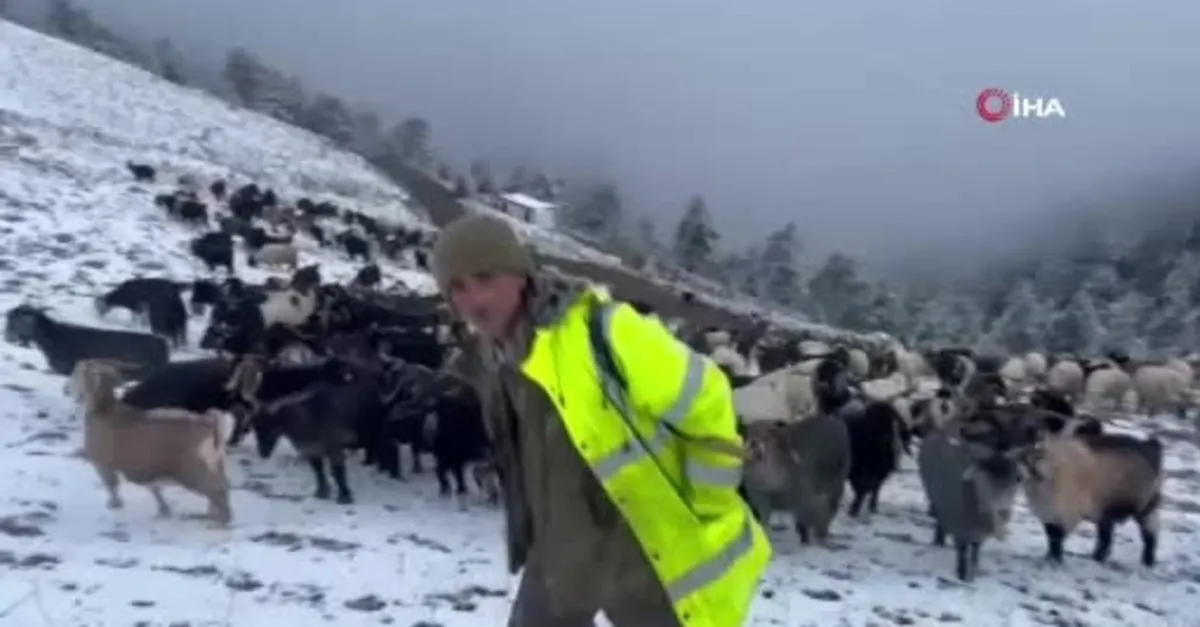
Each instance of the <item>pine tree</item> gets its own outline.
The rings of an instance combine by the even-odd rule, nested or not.
[[[509,193],[526,192],[529,180],[529,175],[527,170],[524,166],[518,165],[511,172],[507,182],[504,187],[504,192]]]
[[[473,181],[477,184],[485,180],[492,180],[492,170],[489,163],[483,159],[473,159],[469,165],[469,173]]]
[[[622,204],[616,184],[612,182],[605,182],[590,187],[580,202],[572,206],[567,213],[568,226],[586,236],[595,240],[606,241],[616,236],[620,228],[622,217]]]
[[[799,306],[801,299],[802,289],[797,262],[800,246],[796,223],[790,222],[782,228],[772,233],[768,237],[761,256],[761,276],[762,293],[772,301],[789,308]]]
[[[91,18],[87,12],[75,6],[71,0],[49,0],[47,11],[47,25],[51,32],[63,38],[76,43],[84,43],[84,39],[91,34],[92,27]]]
[[[470,196],[470,188],[466,178],[460,175],[455,181],[453,193],[455,198],[460,200]]]
[[[634,246],[641,252],[646,255],[653,255],[659,251],[659,244],[657,240],[655,223],[649,218],[643,216],[637,220],[635,228],[634,241]]]
[[[688,272],[696,272],[711,260],[719,235],[713,227],[704,199],[700,196],[695,196],[689,202],[687,208],[676,229],[674,247],[675,258]]]
[[[266,69],[256,56],[244,48],[238,47],[230,51],[226,58],[224,69],[224,76],[243,105],[249,106],[259,93]]]
[[[1055,314],[1046,337],[1046,348],[1053,352],[1071,352],[1082,355],[1097,354],[1103,350],[1101,343],[1105,333],[1100,315],[1091,296],[1087,291],[1080,289],[1072,297],[1064,310]]]
[[[382,127],[380,119],[377,114],[366,110],[356,110],[351,115],[351,120],[354,138],[351,145],[353,151],[373,162],[383,155],[383,146]]]
[[[1050,322],[1051,313],[1038,296],[1031,280],[1026,279],[1017,283],[1006,300],[1008,307],[993,323],[988,340],[1012,352],[1026,352],[1040,349],[1043,345]]]
[[[395,126],[389,134],[388,139],[392,149],[401,162],[422,166],[426,166],[430,163],[432,156],[429,145],[431,129],[428,122],[421,117],[405,118]]]
[[[339,146],[348,146],[352,145],[355,135],[354,123],[349,112],[343,102],[338,98],[328,94],[318,93],[304,109],[304,114],[301,123],[304,128],[329,139]]]
[[[832,253],[813,275],[808,284],[808,291],[818,309],[817,314],[823,322],[837,326],[860,329],[867,323],[869,285],[859,278],[858,263],[852,258],[842,253]]]
[[[154,43],[154,56],[156,63],[156,73],[167,81],[180,85],[188,85],[187,71],[180,53],[174,46],[170,38],[161,38]]]
[[[259,81],[251,100],[246,104],[249,108],[290,124],[302,124],[307,114],[307,96],[301,81],[296,77],[288,77],[273,69],[263,67]]]

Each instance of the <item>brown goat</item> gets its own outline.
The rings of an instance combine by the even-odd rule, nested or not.
[[[119,478],[147,487],[155,499],[160,517],[169,517],[172,511],[162,494],[162,484],[174,483],[208,499],[208,517],[225,527],[232,519],[225,463],[225,443],[232,427],[226,415],[216,409],[200,415],[178,409],[138,410],[122,403],[116,398],[115,389],[122,381],[121,373],[113,366],[100,360],[82,360],[76,364],[69,386],[84,409],[84,456],[97,471],[109,494],[108,507],[115,510],[124,506],[118,492]]]

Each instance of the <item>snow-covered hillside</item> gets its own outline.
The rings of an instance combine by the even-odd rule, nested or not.
[[[63,378],[49,374],[37,351],[2,345],[0,354],[0,625],[194,625],[377,625],[471,627],[502,624],[513,585],[505,574],[500,517],[493,508],[474,502],[464,511],[439,497],[428,474],[400,483],[351,467],[358,504],[346,507],[312,500],[308,469],[286,459],[260,460],[245,447],[233,454],[235,527],[214,531],[193,520],[154,520],[152,500],[141,488],[125,486],[126,509],[109,512],[94,472],[72,454],[80,444],[79,422],[62,392]],[[198,268],[181,250],[191,232],[164,221],[150,198],[166,188],[134,185],[122,165],[126,158],[170,166],[172,172],[207,176],[235,172],[293,195],[303,192],[367,211],[402,211],[403,194],[355,157],[340,154],[309,134],[248,114],[70,46],[0,23],[0,310],[32,297],[64,319],[91,324],[124,324],[96,320],[89,299],[105,287],[136,273],[191,278]],[[1200,524],[1196,450],[1180,432],[1164,431],[1170,472],[1160,567],[1148,572],[1136,567],[1135,531],[1121,528],[1112,566],[1097,566],[1084,557],[1086,539],[1075,538],[1068,567],[1059,570],[1043,565],[1041,529],[1021,510],[1009,543],[986,546],[980,581],[968,586],[951,581],[952,552],[932,547],[923,498],[911,467],[884,490],[880,513],[867,525],[838,520],[834,548],[800,548],[789,529],[773,530],[777,555],[752,614],[754,627],[810,625],[1175,625],[1200,625],[1192,608],[1200,575],[1200,548],[1192,535]],[[354,269],[331,253],[307,248],[304,261],[319,261],[330,278],[342,280]],[[200,511],[201,502],[174,489],[167,496],[183,511]],[[388,267],[391,277],[428,289],[428,277]]]

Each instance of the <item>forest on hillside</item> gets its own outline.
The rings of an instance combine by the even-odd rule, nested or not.
[[[168,38],[143,42],[114,31],[73,0],[48,0],[43,15],[17,15],[0,0],[0,16],[137,66],[185,87],[205,90],[237,106],[249,108],[306,129],[360,155],[390,174],[402,167],[418,167],[454,184],[457,195],[518,191],[570,205],[562,228],[617,255],[632,267],[668,274],[689,272],[738,289],[746,297],[818,322],[860,331],[884,331],[916,346],[951,342],[990,351],[1044,350],[1089,353],[1118,348],[1140,355],[1200,351],[1200,208],[1176,199],[1161,208],[1149,207],[1135,230],[1106,219],[1080,217],[1077,232],[1036,255],[1021,253],[967,281],[883,281],[870,279],[850,250],[815,259],[805,255],[802,225],[786,221],[754,246],[736,249],[722,243],[703,193],[680,200],[678,224],[670,233],[657,233],[654,222],[623,202],[619,181],[570,181],[530,164],[498,174],[486,160],[464,155],[438,155],[430,120],[418,114],[392,120],[270,66],[246,48],[231,48],[219,73],[193,66]],[[447,164],[450,160],[470,164],[461,173]]]

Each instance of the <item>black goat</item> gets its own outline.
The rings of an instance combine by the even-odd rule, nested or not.
[[[262,227],[251,227],[242,233],[244,246],[250,251],[257,251],[267,244],[290,244],[293,239],[291,235],[282,236],[270,235]]]
[[[373,288],[378,286],[382,280],[382,274],[378,265],[373,262],[360,269],[356,274],[351,283],[353,286],[365,288]]]
[[[309,266],[301,267],[293,273],[290,283],[290,286],[300,292],[306,292],[321,285],[321,278],[319,265],[315,264]]]
[[[858,517],[863,503],[867,501],[870,514],[876,513],[881,489],[885,482],[899,467],[901,454],[909,449],[911,436],[901,415],[890,402],[872,401],[860,412],[854,412],[844,416],[850,436],[851,464],[848,479],[854,495],[848,512],[851,517]]]
[[[123,281],[111,290],[98,297],[95,301],[95,307],[99,315],[104,316],[111,310],[115,308],[125,309],[134,314],[143,314],[153,300],[173,296],[177,299],[184,286],[165,278],[151,277],[136,277]]]
[[[350,232],[345,232],[338,235],[338,240],[342,245],[348,256],[353,260],[360,257],[364,262],[369,262],[371,257],[370,246],[368,241]]]
[[[126,166],[129,171],[137,182],[153,182],[156,178],[156,171],[154,167],[146,164],[136,164],[130,161],[126,161]]]
[[[187,223],[202,226],[208,226],[208,208],[204,203],[194,199],[184,199],[176,204],[175,211],[178,218]]]
[[[43,354],[52,370],[59,375],[71,375],[78,361],[86,359],[110,360],[129,376],[140,376],[168,362],[169,356],[168,346],[162,338],[147,334],[88,327],[55,321],[43,311],[28,305],[21,305],[9,311],[6,316],[5,341],[23,345],[34,344]]]
[[[230,410],[233,406],[233,397],[226,389],[233,367],[233,361],[220,358],[203,358],[169,363],[155,370],[124,393],[121,399],[123,403],[140,409],[177,408],[196,413],[203,413],[210,409]]]
[[[211,272],[220,267],[225,267],[230,274],[234,274],[234,251],[232,238],[228,233],[220,232],[210,232],[193,239],[190,246],[191,253],[202,261]]]

